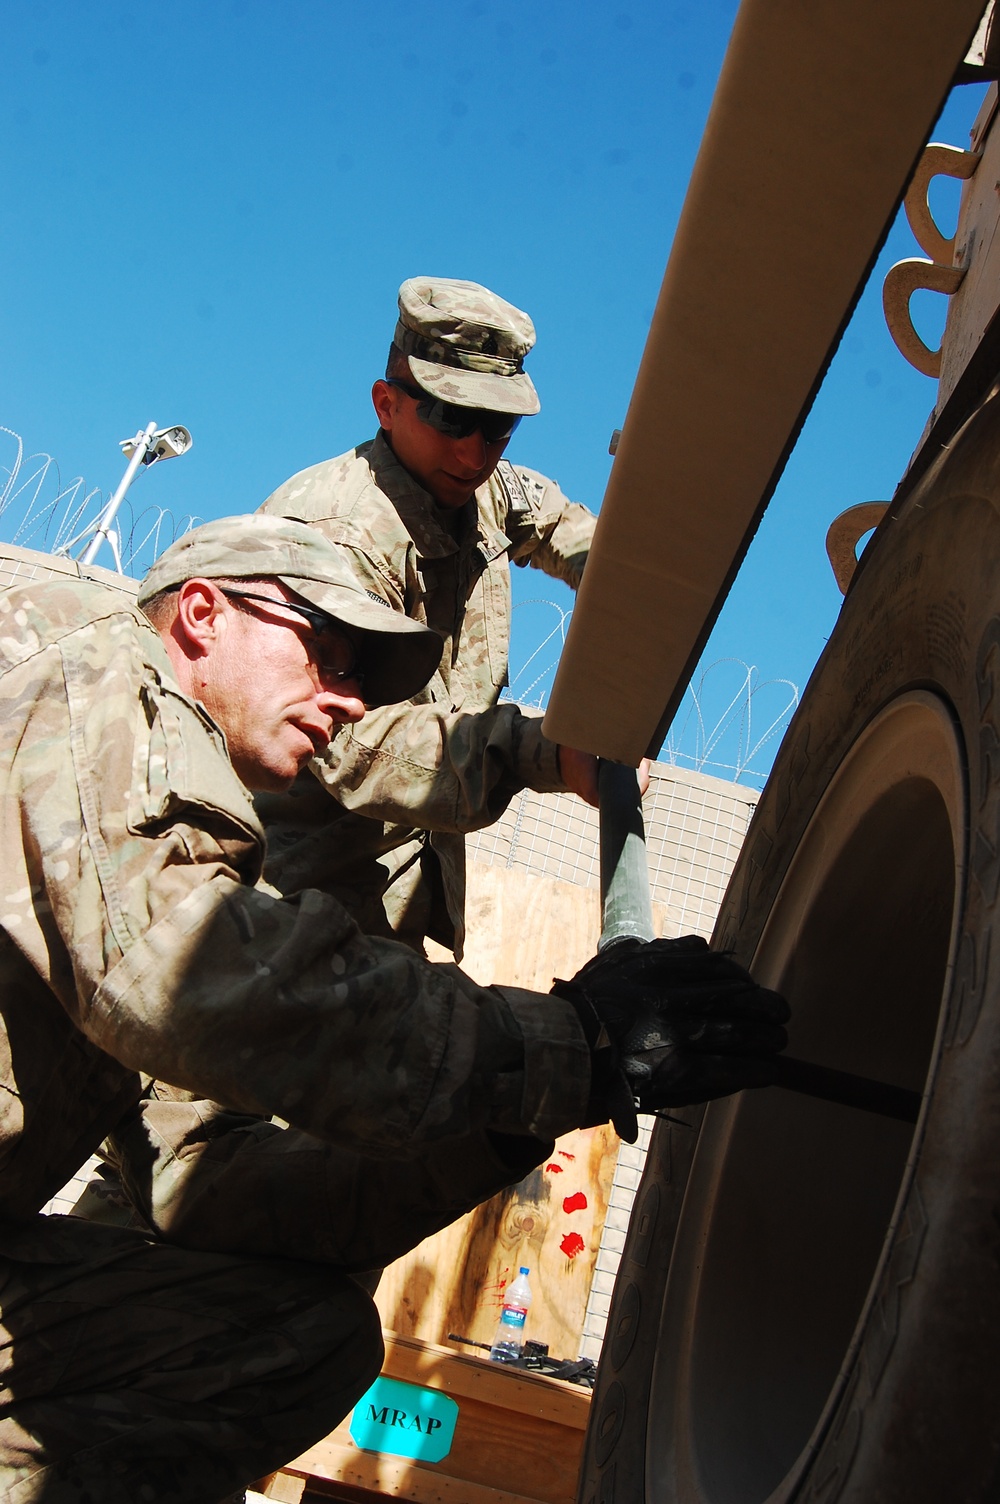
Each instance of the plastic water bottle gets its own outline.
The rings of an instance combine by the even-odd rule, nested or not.
[[[490,1352],[490,1359],[502,1363],[513,1363],[521,1357],[524,1346],[524,1330],[526,1317],[532,1298],[528,1277],[530,1270],[522,1265],[516,1278],[506,1292],[501,1316]]]

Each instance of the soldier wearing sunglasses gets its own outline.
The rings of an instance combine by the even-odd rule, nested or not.
[[[536,335],[527,315],[477,283],[418,277],[403,284],[386,374],[371,390],[380,430],[373,441],[294,475],[265,502],[263,510],[310,523],[344,549],[369,596],[438,632],[446,643],[441,665],[428,687],[410,704],[379,710],[341,732],[289,795],[261,800],[271,854],[268,878],[285,891],[318,885],[336,894],[365,928],[421,946],[426,934],[461,953],[465,883],[464,833],[494,822],[518,790],[572,791],[596,804],[596,761],[586,754],[553,745],[541,734],[541,717],[499,700],[507,675],[510,622],[510,562],[534,567],[577,588],[596,519],[544,476],[502,458],[520,418],[539,412],[539,398],[523,364]]]

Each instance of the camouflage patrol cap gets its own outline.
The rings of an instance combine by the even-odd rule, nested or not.
[[[414,380],[433,397],[458,405],[520,415],[534,415],[541,407],[532,379],[523,372],[523,360],[535,343],[535,328],[527,315],[486,288],[475,283],[445,278],[417,277],[404,282],[399,291],[399,318],[392,343],[407,357]]]
[[[275,579],[349,629],[360,653],[365,703],[372,707],[409,700],[425,686],[439,663],[443,643],[438,634],[393,609],[388,602],[377,600],[358,584],[341,552],[318,531],[297,521],[261,512],[209,522],[180,537],[158,557],[141,583],[137,599],[140,607],[167,588],[176,587],[193,578]]]

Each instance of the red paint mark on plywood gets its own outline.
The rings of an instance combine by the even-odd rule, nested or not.
[[[580,1234],[576,1232],[566,1233],[561,1241],[560,1246],[561,1250],[566,1257],[571,1260],[575,1258],[583,1251],[585,1246],[584,1241]]]
[[[578,1191],[572,1195],[563,1199],[563,1211],[568,1214],[580,1210],[585,1210],[588,1205],[587,1196],[583,1191]]]

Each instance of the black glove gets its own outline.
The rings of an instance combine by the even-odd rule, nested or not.
[[[703,1102],[750,1087],[769,1084],[768,1059],[785,1048],[789,1006],[779,995],[761,987],[728,954],[711,951],[700,937],[650,940],[624,939],[611,944],[568,981],[557,980],[551,990],[574,1004],[593,1054],[590,1122],[612,1121],[621,1138],[634,1143],[638,1135],[636,1109],[646,1112]]]

